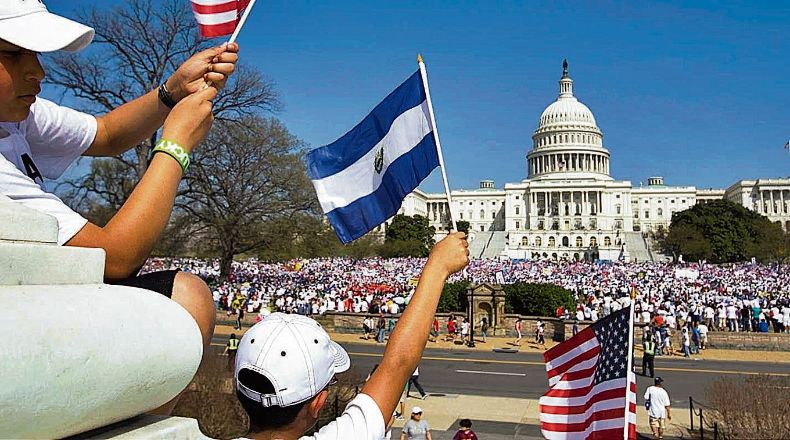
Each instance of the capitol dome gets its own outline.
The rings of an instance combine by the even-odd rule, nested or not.
[[[573,95],[573,82],[568,73],[568,64],[566,59],[563,63],[563,73],[559,82],[560,90],[558,98],[545,109],[539,118],[539,124],[532,137],[533,147],[528,156],[529,178],[569,178],[568,173],[574,173],[577,178],[590,177],[596,179],[609,179],[609,153],[603,145],[603,136],[590,109]]]

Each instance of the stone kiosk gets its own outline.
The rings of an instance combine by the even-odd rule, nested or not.
[[[0,438],[61,438],[89,431],[145,413],[169,401],[188,385],[196,372],[202,357],[201,334],[192,317],[181,306],[156,293],[141,289],[103,284],[104,250],[57,246],[58,225],[54,218],[23,206],[0,194],[0,367]],[[134,421],[127,430],[122,423],[102,435],[142,438],[203,438],[194,419],[145,416]]]
[[[473,323],[477,330],[479,327],[479,323],[482,317],[486,317],[490,327],[488,333],[491,336],[503,336],[506,334],[505,317],[505,295],[502,287],[484,283],[483,284],[471,285],[467,292],[467,296],[469,303],[467,315],[471,310],[471,316],[467,316]]]

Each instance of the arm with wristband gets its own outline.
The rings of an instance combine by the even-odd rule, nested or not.
[[[188,154],[206,135],[213,121],[211,100],[216,96],[217,90],[211,86],[185,97],[174,108],[164,123],[162,148],[151,159],[148,169],[126,202],[104,228],[91,223],[86,224],[66,245],[86,247],[102,247],[106,252],[105,277],[109,279],[125,278],[133,274],[147,259],[169,221],[176,195],[184,170],[188,165]],[[178,155],[184,156],[179,160]]]

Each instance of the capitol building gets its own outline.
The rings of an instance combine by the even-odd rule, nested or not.
[[[456,220],[469,222],[470,253],[472,257],[495,258],[540,259],[649,261],[661,259],[650,240],[650,232],[668,228],[674,212],[687,209],[698,203],[725,198],[765,215],[782,226],[785,231],[790,231],[790,179],[740,180],[726,189],[698,189],[692,186],[668,186],[660,176],[648,177],[646,186],[634,187],[630,181],[616,180],[610,173],[611,154],[604,141],[604,137],[591,110],[576,97],[566,60],[559,83],[559,97],[542,112],[532,138],[532,146],[526,156],[527,179],[497,188],[493,180],[482,180],[478,189],[450,191]],[[436,230],[438,240],[446,234],[449,220],[449,207],[444,193],[427,193],[417,189],[405,198],[399,214],[425,216]]]

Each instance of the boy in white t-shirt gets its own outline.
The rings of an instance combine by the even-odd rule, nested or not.
[[[350,368],[350,360],[345,350],[331,339],[315,320],[299,315],[271,314],[248,330],[239,344],[235,373],[237,395],[250,420],[250,439],[296,440],[300,438],[318,440],[380,440],[385,436],[386,422],[390,420],[407,382],[419,363],[428,338],[428,333],[444,283],[450,275],[463,269],[468,263],[468,244],[463,233],[452,233],[435,245],[424,268],[416,291],[389,339],[382,361],[372,373],[360,392],[346,407],[343,414],[310,437],[301,437],[315,425],[328,396],[327,388],[332,384],[335,375]]]
[[[196,275],[167,271],[137,277],[137,272],[147,259],[169,220],[179,183],[188,165],[189,152],[203,140],[212,124],[212,100],[236,66],[238,45],[223,45],[196,54],[179,67],[160,87],[104,115],[95,117],[38,98],[45,72],[39,61],[39,53],[63,50],[73,52],[87,47],[94,35],[93,29],[49,12],[42,1],[5,1],[0,4],[0,193],[17,202],[56,218],[59,224],[58,245],[103,248],[106,253],[104,276],[107,282],[144,288],[162,293],[182,305],[195,319],[202,333],[204,345],[210,344],[214,326],[214,300],[205,283]],[[154,134],[163,124],[162,139],[156,146],[145,173],[129,198],[115,216],[103,227],[90,223],[45,189],[45,179],[56,179],[80,156],[118,156]],[[215,86],[203,88],[208,80]]]

